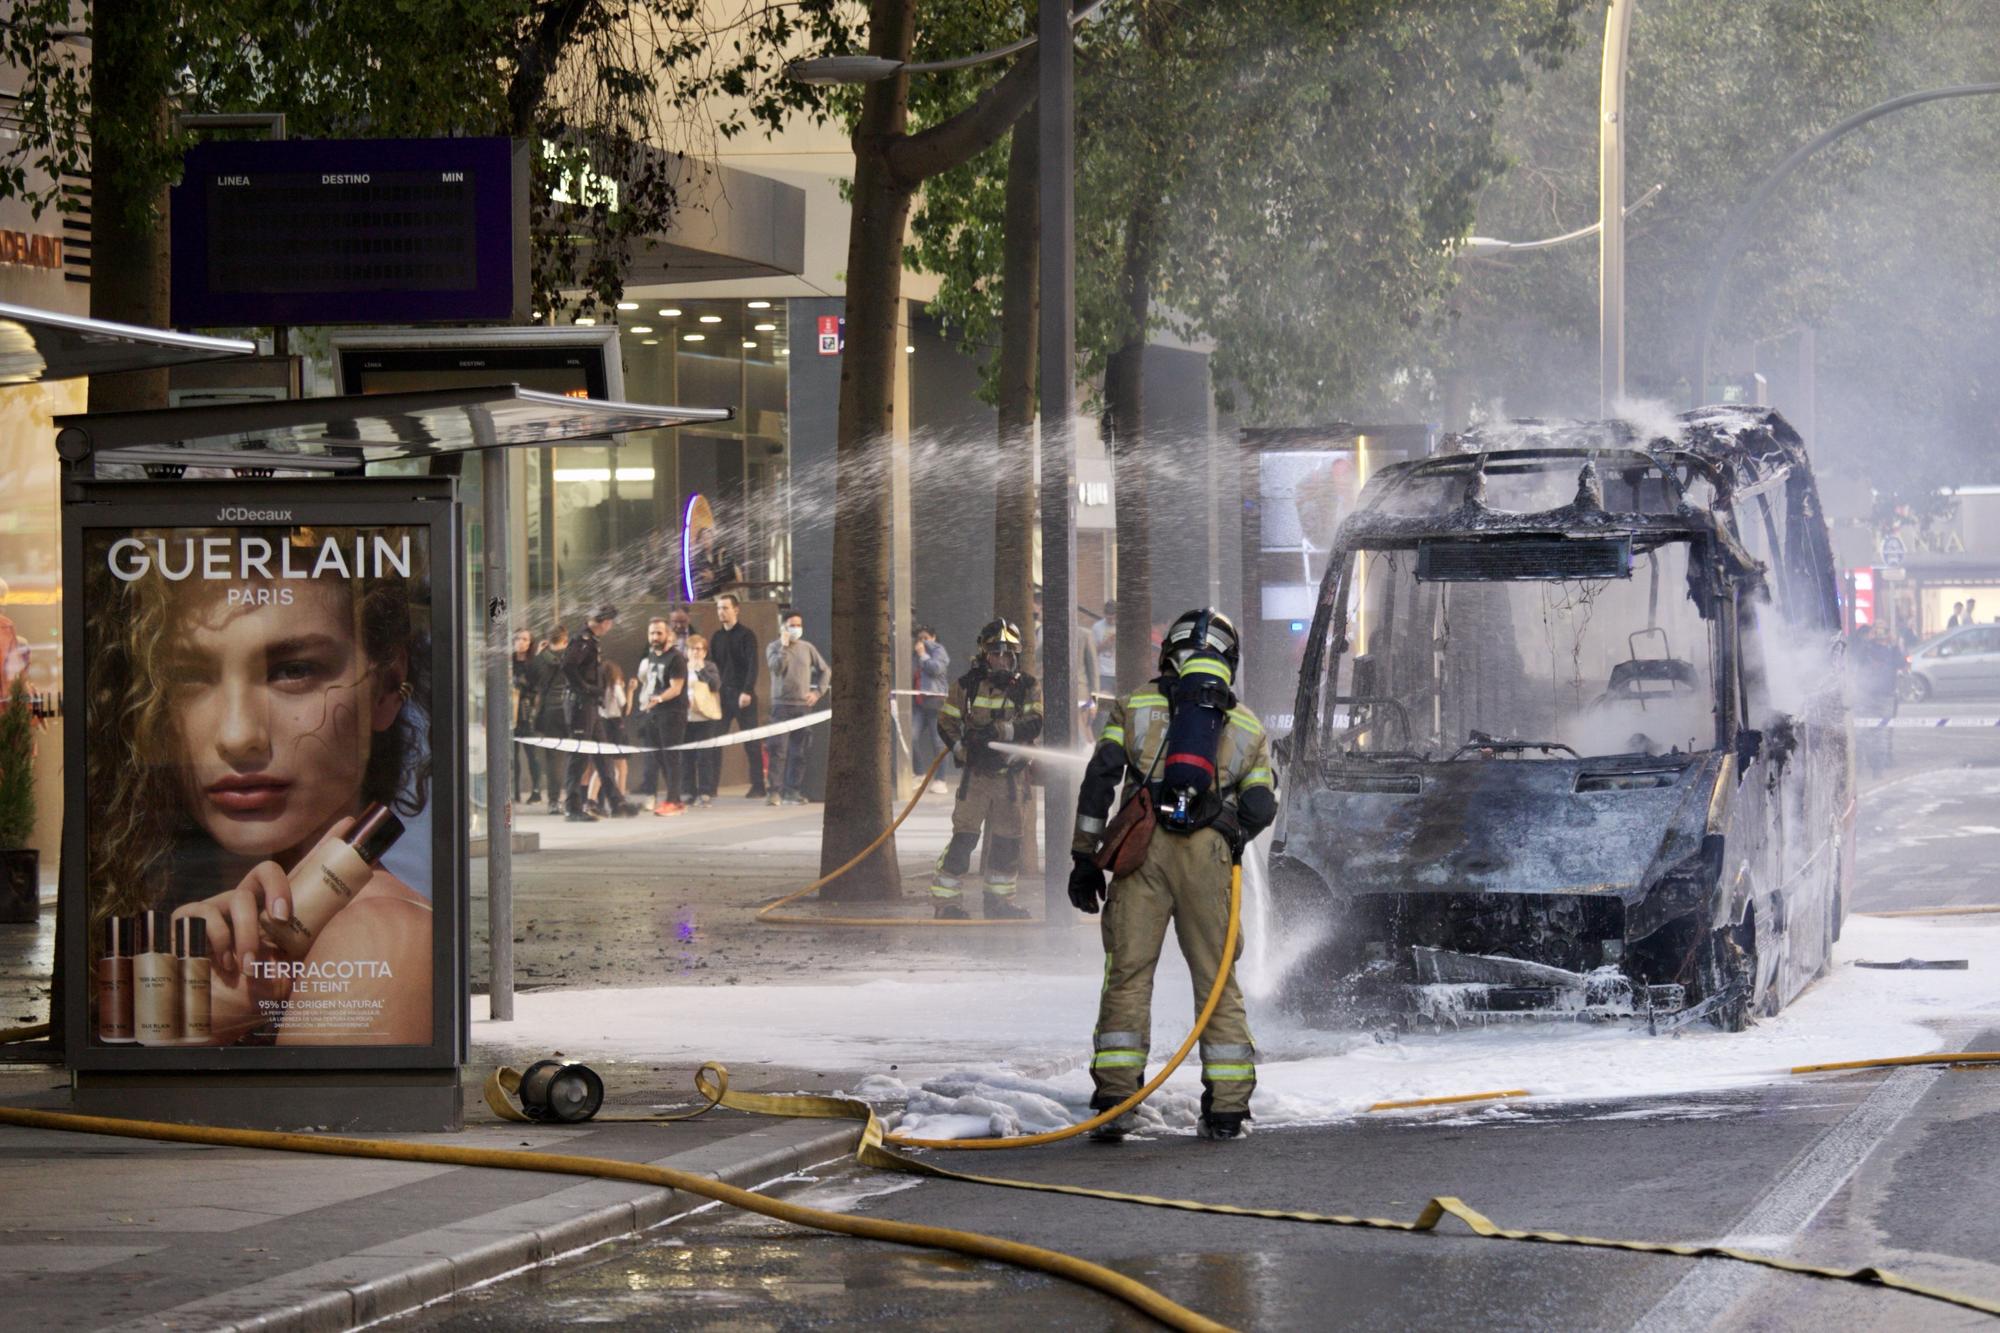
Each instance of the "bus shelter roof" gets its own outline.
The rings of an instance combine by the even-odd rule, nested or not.
[[[368,463],[503,448],[570,444],[630,432],[730,420],[732,409],[642,405],[529,390],[513,383],[492,386],[273,401],[256,401],[56,417],[58,454],[72,463],[85,462],[319,472],[360,472]]]
[[[0,385],[19,385],[93,375],[152,369],[192,362],[216,360],[255,354],[256,345],[245,340],[202,336],[69,315],[26,306],[0,303]]]

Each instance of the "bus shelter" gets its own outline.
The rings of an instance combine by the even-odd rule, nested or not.
[[[549,446],[728,418],[727,409],[670,408],[573,397],[502,385],[58,417],[56,447],[63,464],[64,693],[87,704],[65,734],[63,860],[59,891],[58,1036],[80,1111],[221,1124],[359,1129],[456,1128],[462,1121],[459,1075],[469,1044],[469,879],[466,686],[471,671],[483,677],[488,790],[503,813],[510,781],[509,655],[504,542],[482,542],[486,604],[465,606],[468,529],[449,459],[474,455],[493,476],[506,449]],[[510,839],[495,818],[487,862],[496,1015],[511,1001]],[[506,531],[506,486],[482,485],[483,532]],[[466,620],[486,627],[480,660],[466,648]]]

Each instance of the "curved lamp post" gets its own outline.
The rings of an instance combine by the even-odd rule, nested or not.
[[[789,62],[785,67],[785,77],[797,82],[822,85],[837,84],[863,84],[883,81],[900,73],[921,74],[970,68],[1002,59],[1037,46],[1039,33],[977,54],[943,60],[920,62],[903,62],[866,54],[806,58]],[[1069,15],[1068,22],[1071,27],[1077,26],[1102,6],[1105,0],[1093,0]]]
[[[1946,87],[1902,95],[1878,104],[1843,119],[1787,156],[1736,210],[1717,247],[1699,309],[1696,332],[1694,390],[1698,400],[1706,396],[1709,366],[1709,347],[1728,268],[1742,248],[1749,231],[1766,203],[1792,173],[1820,150],[1871,121],[1907,107],[1938,100],[2000,94],[2000,82]]]
[[[1458,247],[1460,253],[1476,257],[1541,250],[1557,246],[1600,233],[1602,220],[1560,235],[1524,242],[1516,242],[1481,236],[1467,237]],[[1622,213],[1626,218],[1653,200],[1663,188],[1663,184],[1656,184],[1643,195],[1625,208]]]
[[[1625,311],[1624,186],[1626,73],[1631,23],[1637,0],[1608,0],[1600,90],[1600,415],[1609,419],[1615,402],[1623,397],[1625,382],[1624,315]]]

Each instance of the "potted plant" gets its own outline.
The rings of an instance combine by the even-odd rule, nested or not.
[[[33,780],[34,738],[32,701],[22,674],[16,676],[5,702],[0,704],[0,923],[33,923],[39,919],[39,859],[37,850],[28,845],[33,835],[35,814]]]

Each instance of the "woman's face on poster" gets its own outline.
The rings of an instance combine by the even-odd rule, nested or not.
[[[188,615],[167,662],[167,687],[178,730],[186,800],[193,819],[231,854],[262,860],[307,849],[333,821],[355,812],[376,733],[392,728],[401,709],[401,668],[371,663],[363,650],[348,592],[328,580],[284,585],[293,597],[287,605],[275,593],[268,605],[230,605],[220,596],[201,603]]]

